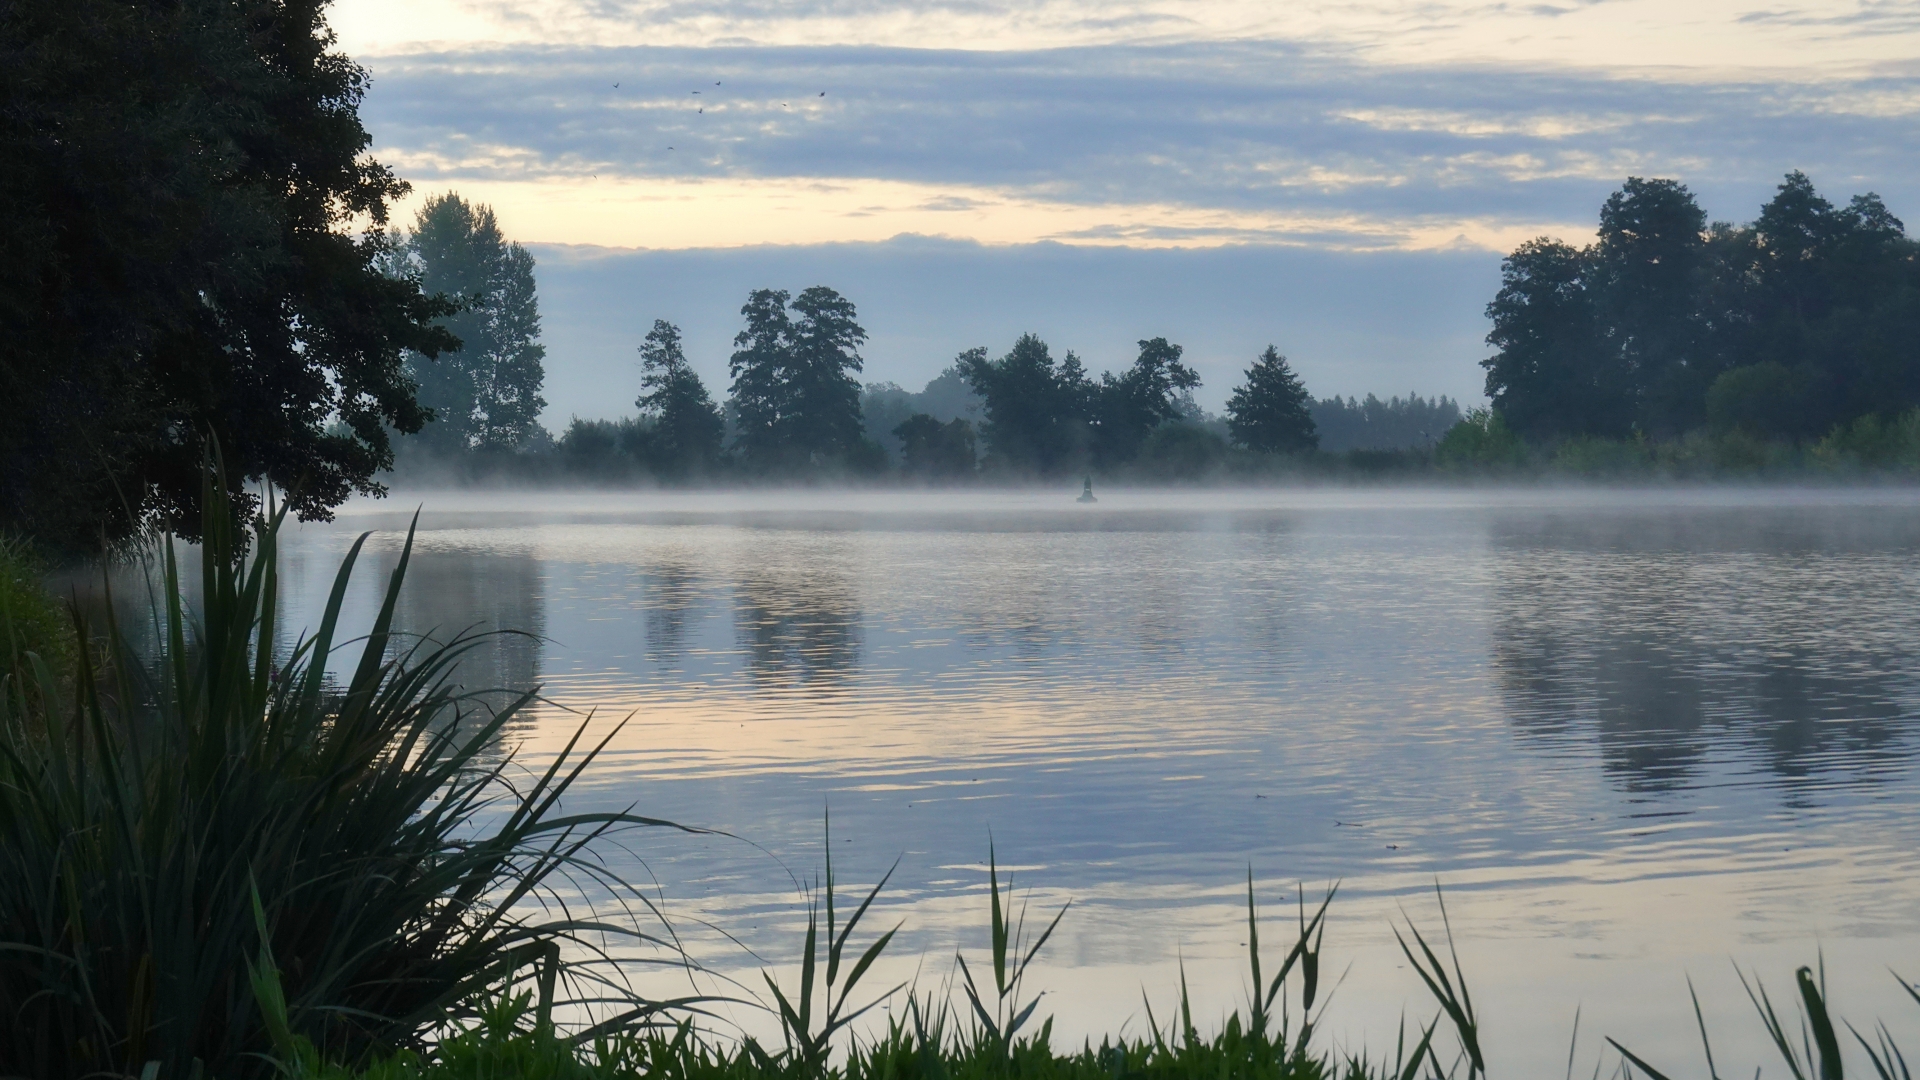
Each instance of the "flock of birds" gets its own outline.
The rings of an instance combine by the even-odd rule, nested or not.
[[[612,84],[612,88],[616,90],[620,89],[621,83],[616,81]],[[698,96],[703,92],[697,89],[690,92],[692,96]],[[704,104],[697,108],[697,114],[704,114]],[[790,102],[781,102],[781,108],[790,108]],[[828,94],[823,89],[817,96],[823,98]],[[717,87],[724,84],[720,81],[716,81],[713,85]],[[676,148],[670,145],[665,148],[670,152]]]

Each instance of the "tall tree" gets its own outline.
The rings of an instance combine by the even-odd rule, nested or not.
[[[849,459],[865,442],[860,403],[861,386],[855,376],[864,367],[858,349],[868,336],[858,323],[854,304],[829,287],[817,286],[804,290],[790,305],[796,316],[791,323],[788,423],[784,436],[792,451],[816,463]]]
[[[83,547],[160,522],[190,534],[197,529],[204,441],[217,438],[239,511],[252,505],[244,484],[263,478],[282,486],[301,518],[321,518],[353,492],[378,493],[375,474],[392,462],[387,430],[414,431],[425,419],[402,367],[403,349],[431,356],[451,342],[432,322],[445,312],[411,280],[385,275],[387,208],[407,187],[366,154],[370,142],[357,114],[367,74],[333,48],[322,3],[227,0],[152,3],[115,0],[11,0],[0,9],[0,288],[0,336],[7,342],[0,387],[9,414],[0,427],[0,526],[27,531],[50,545]]]
[[[529,440],[546,403],[540,393],[544,380],[544,347],[538,343],[540,327],[533,258],[521,245],[505,240],[492,209],[449,193],[428,199],[419,211],[406,250],[425,290],[455,300],[460,309],[443,323],[462,343],[457,351],[434,358],[412,357],[408,368],[419,387],[419,401],[434,411],[434,423],[421,433],[423,442],[442,452],[515,449]]]
[[[1108,468],[1132,460],[1156,425],[1182,418],[1182,401],[1201,383],[1198,374],[1182,362],[1183,349],[1162,337],[1137,341],[1139,352],[1133,364],[1122,374],[1103,373],[1096,396],[1094,449],[1097,463]]]
[[[1638,398],[1631,368],[1619,349],[1609,348],[1602,335],[1598,308],[1591,284],[1592,254],[1545,237],[1525,242],[1502,262],[1502,286],[1485,311],[1494,326],[1485,339],[1499,351],[1480,363],[1486,370],[1486,393],[1507,426],[1520,435],[1543,440],[1574,435],[1621,437],[1631,433],[1638,418]]]
[[[1709,283],[1706,241],[1706,215],[1686,186],[1674,180],[1631,177],[1602,205],[1592,273],[1612,355],[1609,362],[1624,367],[1637,398],[1637,422],[1641,429],[1657,435],[1675,435],[1704,420],[1704,391],[1721,369],[1709,347],[1703,300]]]
[[[857,373],[863,369],[858,347],[866,338],[853,304],[830,287],[814,286],[793,297],[784,290],[755,290],[741,310],[747,324],[735,338],[736,350],[728,364],[733,377],[732,398],[738,429],[736,445],[749,464],[764,471],[791,471],[863,460],[880,451],[865,438]]]
[[[707,471],[719,462],[725,423],[704,385],[684,355],[679,328],[664,320],[657,320],[638,351],[641,355],[643,392],[635,404],[651,422],[651,455],[656,467],[669,476],[682,477]]]
[[[1004,469],[1041,475],[1054,475],[1083,466],[1089,442],[1088,422],[1094,388],[1077,357],[1071,352],[1056,363],[1045,342],[1031,334],[1023,334],[1005,356],[990,360],[986,348],[969,349],[956,359],[956,369],[983,401],[986,419],[982,429],[993,457]]]
[[[1267,453],[1295,453],[1313,451],[1319,440],[1311,410],[1312,400],[1303,382],[1273,345],[1269,345],[1247,371],[1245,382],[1234,390],[1227,403],[1228,427],[1235,441],[1252,450]]]
[[[749,465],[766,470],[783,464],[784,411],[788,393],[791,324],[786,307],[791,295],[785,290],[753,290],[740,311],[747,323],[735,338],[736,351],[730,356],[731,399],[737,430],[735,446]]]

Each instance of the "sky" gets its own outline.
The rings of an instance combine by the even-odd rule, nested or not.
[[[354,0],[336,0],[330,17],[341,47],[373,75],[362,110],[377,156],[415,186],[401,222],[425,196],[450,190],[494,207],[506,232],[536,255],[548,357],[546,423],[630,414],[639,384],[634,348],[656,317],[682,326],[693,362],[718,397],[747,291],[830,285],[854,300],[869,334],[863,378],[919,388],[969,346],[1003,352],[1029,329],[1098,370],[1129,364],[1140,337],[1180,342],[1203,379],[1199,401],[1216,410],[1262,347],[1278,345],[1318,395],[1417,392],[1480,400],[1485,316],[1505,251],[1537,234],[1590,241],[1599,204],[1629,174],[1685,181],[1715,220],[1750,221],[1786,171],[1801,168],[1833,199],[1873,190],[1920,229],[1920,0],[1287,0]]]

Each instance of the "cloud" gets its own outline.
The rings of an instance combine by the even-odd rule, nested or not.
[[[365,111],[379,154],[424,188],[485,188],[546,204],[529,213],[556,229],[562,217],[605,223],[613,207],[681,201],[671,246],[701,246],[703,230],[732,237],[726,244],[880,238],[906,231],[997,241],[1187,237],[1198,244],[1330,234],[1336,246],[1423,245],[1431,235],[1463,233],[1504,244],[1512,231],[1589,222],[1604,195],[1626,175],[1675,175],[1693,185],[1717,217],[1748,218],[1783,172],[1800,167],[1828,186],[1874,190],[1920,215],[1920,71],[1893,71],[1850,79],[1696,82],[1489,67],[1383,65],[1255,42],[1000,52],[874,48],[510,48],[379,58]],[[830,218],[860,210],[869,220],[863,231],[834,236]],[[750,213],[771,232],[740,234],[755,191],[768,205]],[[526,238],[580,241],[596,237],[562,230]],[[1035,224],[1051,208],[1059,221]]]
[[[1754,0],[1563,0],[1533,4],[1483,0],[1221,0],[408,0],[337,0],[332,21],[354,55],[419,51],[417,43],[711,46],[735,42],[780,46],[858,45],[920,48],[933,41],[952,48],[995,51],[1220,41],[1280,43],[1397,64],[1514,63],[1602,72],[1656,65],[1696,71],[1805,72],[1846,68],[1920,55],[1920,3],[1915,0],[1804,0],[1787,9],[1755,11]]]

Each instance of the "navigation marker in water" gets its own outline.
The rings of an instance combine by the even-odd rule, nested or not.
[[[1076,501],[1084,504],[1098,502],[1093,494],[1090,475],[1085,478],[1083,492]]]

